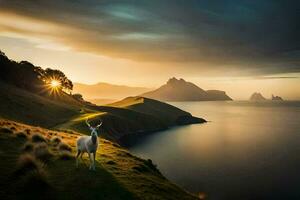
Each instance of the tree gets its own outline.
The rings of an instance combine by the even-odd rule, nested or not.
[[[0,50],[0,80],[26,90],[37,93],[41,94],[44,92],[45,84],[50,83],[52,79],[57,81],[61,84],[57,89],[66,91],[67,92],[71,92],[73,88],[73,82],[67,78],[64,73],[59,70],[56,70],[48,68],[45,70],[40,67],[36,66],[29,62],[25,61],[17,62],[9,59],[5,54],[5,53]]]
[[[42,78],[44,82],[47,82],[52,80],[56,80],[60,82],[61,86],[61,88],[67,91],[72,91],[73,87],[73,85],[72,81],[68,79],[62,71],[54,69],[48,68],[46,69],[45,69],[42,75]]]
[[[79,101],[84,101],[83,96],[82,95],[77,93],[78,94],[74,94],[72,95],[73,97],[74,98]]]
[[[30,91],[36,92],[40,90],[42,84],[44,83],[38,78],[38,74],[35,70],[34,72],[35,66],[29,62],[25,61],[22,61],[19,63],[9,59],[1,50],[0,53],[0,67],[1,71],[0,76],[0,80],[4,81],[5,82]]]

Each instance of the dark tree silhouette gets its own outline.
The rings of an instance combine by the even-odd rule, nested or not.
[[[26,61],[22,61],[18,63],[9,59],[8,58],[2,51],[0,54],[0,67],[1,73],[0,78],[1,80],[14,85],[21,88],[35,92],[37,92],[43,84],[42,80],[38,79],[39,73],[40,72],[34,71],[36,67],[32,64]]]
[[[79,101],[84,101],[83,96],[80,94],[77,93],[72,95],[73,97],[74,98]]]
[[[53,79],[58,80],[60,82],[62,89],[66,90],[67,91],[72,91],[73,87],[72,81],[69,80],[62,71],[54,69],[47,68],[45,71],[44,69],[43,80],[46,82]]]
[[[45,85],[49,80],[54,79],[58,80],[60,82],[62,89],[68,92],[72,91],[73,87],[72,81],[67,78],[64,73],[59,70],[52,69],[48,68],[45,70],[40,67],[35,66],[31,63],[27,61],[16,62],[10,59],[6,56],[4,52],[0,51],[0,80],[9,84],[11,84],[24,89],[37,93],[41,93]]]

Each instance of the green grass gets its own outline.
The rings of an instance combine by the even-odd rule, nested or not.
[[[183,116],[191,116],[191,114],[171,105],[155,100],[143,97],[136,96],[138,97],[128,97],[124,99],[121,101],[110,104],[110,106],[129,109],[138,112],[150,115],[158,119],[163,122],[168,126],[172,125],[176,125],[176,121],[178,117]]]
[[[61,130],[67,130],[76,131],[87,134],[89,133],[89,130],[85,122],[87,120],[89,120],[89,124],[90,123],[97,120],[98,119],[99,121],[99,116],[104,114],[106,113],[98,112],[93,112],[89,113],[83,113],[75,116],[64,123],[60,124],[51,128]]]
[[[102,106],[98,107],[95,107],[93,111],[89,110],[89,113],[82,113],[59,125],[52,127],[53,129],[62,130],[66,130],[77,131],[85,134],[89,134],[90,132],[85,122],[87,118],[92,125],[98,125],[102,120],[103,124],[100,129],[101,137],[112,140],[112,141],[116,141],[124,135],[141,131],[153,131],[167,128],[167,125],[156,118],[150,115],[134,111],[129,109],[123,108],[119,108],[108,106]]]
[[[197,198],[176,186],[163,177],[155,166],[149,161],[134,156],[117,144],[101,138],[99,148],[96,159],[96,172],[88,170],[89,161],[86,154],[78,169],[76,169],[74,157],[69,159],[61,159],[60,156],[62,152],[58,145],[53,145],[53,140],[58,136],[64,144],[68,144],[72,149],[70,154],[75,155],[75,141],[81,135],[78,133],[68,133],[49,130],[38,127],[30,126],[6,120],[0,120],[0,157],[1,161],[0,168],[0,199],[14,199],[18,198],[27,199],[37,198],[56,199],[125,199],[197,199]],[[49,161],[45,162],[37,157],[32,153],[23,151],[24,144],[30,143],[31,137],[35,132],[46,138],[46,143],[42,143],[47,146],[52,155]],[[42,165],[38,164],[38,170],[34,170],[30,169],[16,175],[18,168],[18,160],[20,156],[28,153],[34,157],[34,162],[43,163]],[[29,137],[17,137],[18,132],[24,132]],[[10,129],[14,126],[14,131],[8,133],[5,128]],[[32,143],[34,145],[41,145],[41,143]]]
[[[34,94],[20,89],[10,85],[5,84],[0,82],[0,117],[39,126],[46,127],[51,127],[69,120],[72,117],[76,115],[80,112],[80,106],[73,104],[68,104],[63,102],[51,100],[51,99]]]

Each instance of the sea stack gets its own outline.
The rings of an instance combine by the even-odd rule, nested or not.
[[[270,99],[277,101],[283,101],[282,97],[278,96],[274,96],[272,93],[272,98]]]
[[[263,101],[267,99],[261,95],[263,94],[256,92],[252,94],[250,98],[250,101]]]

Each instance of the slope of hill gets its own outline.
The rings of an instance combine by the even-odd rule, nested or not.
[[[73,130],[88,133],[88,129],[86,127],[85,120],[89,119],[92,123],[103,122],[102,129],[102,136],[113,141],[121,142],[123,137],[134,134],[137,137],[145,133],[149,133],[166,129],[172,126],[206,122],[204,119],[195,117],[188,113],[168,104],[147,98],[139,97],[129,97],[117,102],[104,106],[89,106],[94,112],[82,113],[66,122],[55,127],[54,128],[62,130]]]
[[[139,94],[144,92],[149,91],[149,88],[137,87],[133,87],[122,85],[117,85],[106,83],[99,83],[91,85],[84,84],[80,83],[74,83],[74,85],[73,89],[74,93],[78,93],[82,94],[84,98],[89,100],[93,100],[96,102],[97,99],[121,99],[130,96]]]
[[[51,98],[47,98],[16,87],[2,82],[0,82],[0,117],[14,120],[30,124],[35,125],[46,127],[51,127],[68,120],[72,117],[80,113],[80,108],[82,105],[67,95],[62,94],[63,96],[58,98],[65,100],[61,101],[57,100],[52,100]]]
[[[167,199],[197,199],[196,197],[181,189],[164,178],[151,160],[145,160],[134,156],[118,145],[107,140],[101,139],[99,148],[96,157],[96,171],[92,172],[88,170],[89,161],[86,154],[78,169],[75,166],[75,141],[81,135],[78,133],[71,133],[59,132],[5,120],[0,120],[0,157],[1,161],[0,168],[0,199],[110,199]],[[39,141],[35,139],[37,134],[39,135]]]
[[[0,168],[0,199],[51,199],[171,199],[195,199],[197,198],[176,186],[163,177],[151,160],[144,160],[132,155],[113,141],[118,141],[126,135],[149,132],[165,129],[172,125],[204,122],[204,120],[196,118],[187,113],[165,103],[143,98],[129,98],[110,106],[97,106],[84,101],[80,95],[75,96],[69,95],[61,90],[57,90],[57,95],[49,95],[45,87],[47,83],[40,80],[35,72],[42,69],[29,63],[28,74],[33,75],[28,77],[17,71],[18,76],[15,76],[9,65],[4,65],[13,79],[2,74],[0,84],[0,157],[1,161]],[[102,137],[111,140],[101,139],[99,151],[97,155],[97,172],[89,172],[86,168],[86,159],[79,169],[75,169],[74,156],[75,141],[82,134],[90,134],[85,122],[88,118],[91,124],[103,122],[100,133]],[[4,56],[7,63],[17,66],[14,70],[23,69],[25,61],[18,63],[10,60]],[[37,81],[39,85],[31,85],[30,78]],[[21,84],[27,83],[26,88]],[[50,89],[58,89],[54,87]],[[29,125],[40,126],[35,127]]]
[[[263,101],[267,99],[261,95],[263,94],[259,93],[256,92],[252,94],[250,98],[250,101]]]
[[[129,97],[122,100],[109,105],[109,106],[125,108],[149,115],[151,115],[156,118],[164,122],[167,126],[178,125],[194,123],[201,123],[206,122],[204,119],[200,118],[193,117],[191,114],[171,105],[155,100],[143,97]]]
[[[134,98],[128,98],[109,106],[95,106],[77,101],[67,94],[62,94],[63,96],[54,99],[34,94],[11,85],[0,82],[0,117],[47,128],[62,130],[79,131],[83,133],[89,134],[89,131],[86,127],[85,120],[89,119],[91,123],[96,123],[103,120],[102,137],[114,141],[118,141],[124,136],[129,134],[138,133],[152,132],[166,129],[170,126],[204,122],[204,120],[192,117],[190,114],[179,109],[161,102],[153,100],[138,97]]]
[[[147,92],[140,95],[141,96],[164,101],[211,101],[232,100],[224,91],[212,90],[205,91],[194,84],[190,82],[188,82],[183,79],[180,79],[172,78],[167,81],[168,82],[157,89],[153,91]]]

